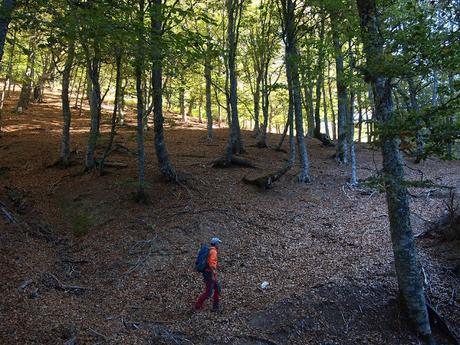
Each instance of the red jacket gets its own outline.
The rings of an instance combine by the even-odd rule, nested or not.
[[[208,267],[213,270],[216,270],[217,268],[218,261],[217,256],[217,249],[215,246],[211,246],[209,252],[208,259],[207,264],[208,262]]]

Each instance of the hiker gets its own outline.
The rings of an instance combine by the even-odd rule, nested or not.
[[[202,309],[204,303],[207,298],[213,296],[213,306],[212,311],[219,311],[219,303],[220,285],[217,279],[217,265],[218,261],[217,257],[219,244],[223,242],[219,238],[215,237],[210,242],[211,246],[208,253],[204,269],[202,270],[204,283],[205,283],[205,289],[203,293],[199,296],[195,304],[195,310],[199,310]],[[197,261],[200,260],[200,253],[206,253],[206,246],[203,246],[199,253]]]

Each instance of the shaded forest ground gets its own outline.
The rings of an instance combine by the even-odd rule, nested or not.
[[[128,164],[126,169],[109,169],[108,175],[81,174],[89,123],[88,115],[78,118],[75,110],[71,139],[75,164],[67,169],[49,168],[58,157],[62,118],[58,96],[48,96],[46,104],[33,105],[23,114],[13,114],[13,99],[7,103],[3,119],[3,135],[0,141],[0,200],[19,220],[20,225],[12,225],[0,218],[0,344],[63,344],[75,340],[79,344],[335,344],[418,344],[417,336],[409,331],[405,316],[399,312],[384,194],[368,194],[347,188],[348,168],[337,165],[332,157],[334,149],[322,147],[317,141],[309,140],[313,184],[301,185],[294,182],[295,170],[290,171],[270,190],[263,192],[240,182],[244,176],[252,177],[281,167],[288,154],[250,146],[256,142],[249,132],[243,132],[247,153],[244,157],[255,163],[259,170],[232,168],[224,170],[210,168],[210,162],[222,154],[228,136],[227,129],[215,130],[215,141],[208,145],[204,125],[194,123],[185,125],[172,116],[168,116],[166,138],[172,161],[179,170],[189,174],[187,186],[165,183],[159,175],[153,150],[153,131],[146,132],[146,144],[149,205],[136,205],[132,196],[136,183],[136,156],[116,150],[108,160]],[[417,240],[421,263],[424,269],[429,300],[460,337],[459,242],[444,242],[437,235]],[[222,313],[214,314],[208,309],[199,313],[191,313],[192,304],[202,288],[200,275],[193,271],[194,259],[200,244],[216,234],[224,241],[220,254],[220,277],[223,286]],[[437,188],[411,190],[414,233],[420,233],[444,211],[445,191]],[[447,185],[460,187],[460,163],[431,158],[416,167],[408,163],[407,176],[418,181],[422,170],[425,178]],[[357,145],[359,178],[373,175],[380,164],[380,154],[363,145]],[[128,125],[118,130],[116,141],[134,152],[136,148],[134,119],[130,118]],[[108,139],[109,116],[105,114],[99,148],[100,153]],[[280,137],[270,134],[269,141],[274,147]],[[264,291],[258,287],[264,280],[271,284]]]

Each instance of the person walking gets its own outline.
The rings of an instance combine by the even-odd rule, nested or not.
[[[213,296],[213,306],[212,311],[219,311],[219,297],[221,290],[217,275],[218,257],[218,252],[219,244],[223,242],[219,238],[215,237],[211,239],[208,257],[207,258],[207,266],[203,272],[203,280],[205,284],[205,289],[203,293],[199,295],[194,307],[196,311],[201,310],[205,301],[210,297]]]

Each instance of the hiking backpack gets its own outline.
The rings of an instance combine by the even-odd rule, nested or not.
[[[195,267],[196,271],[200,272],[204,272],[205,270],[208,266],[208,257],[210,248],[206,245],[202,244],[197,256],[195,264]]]

